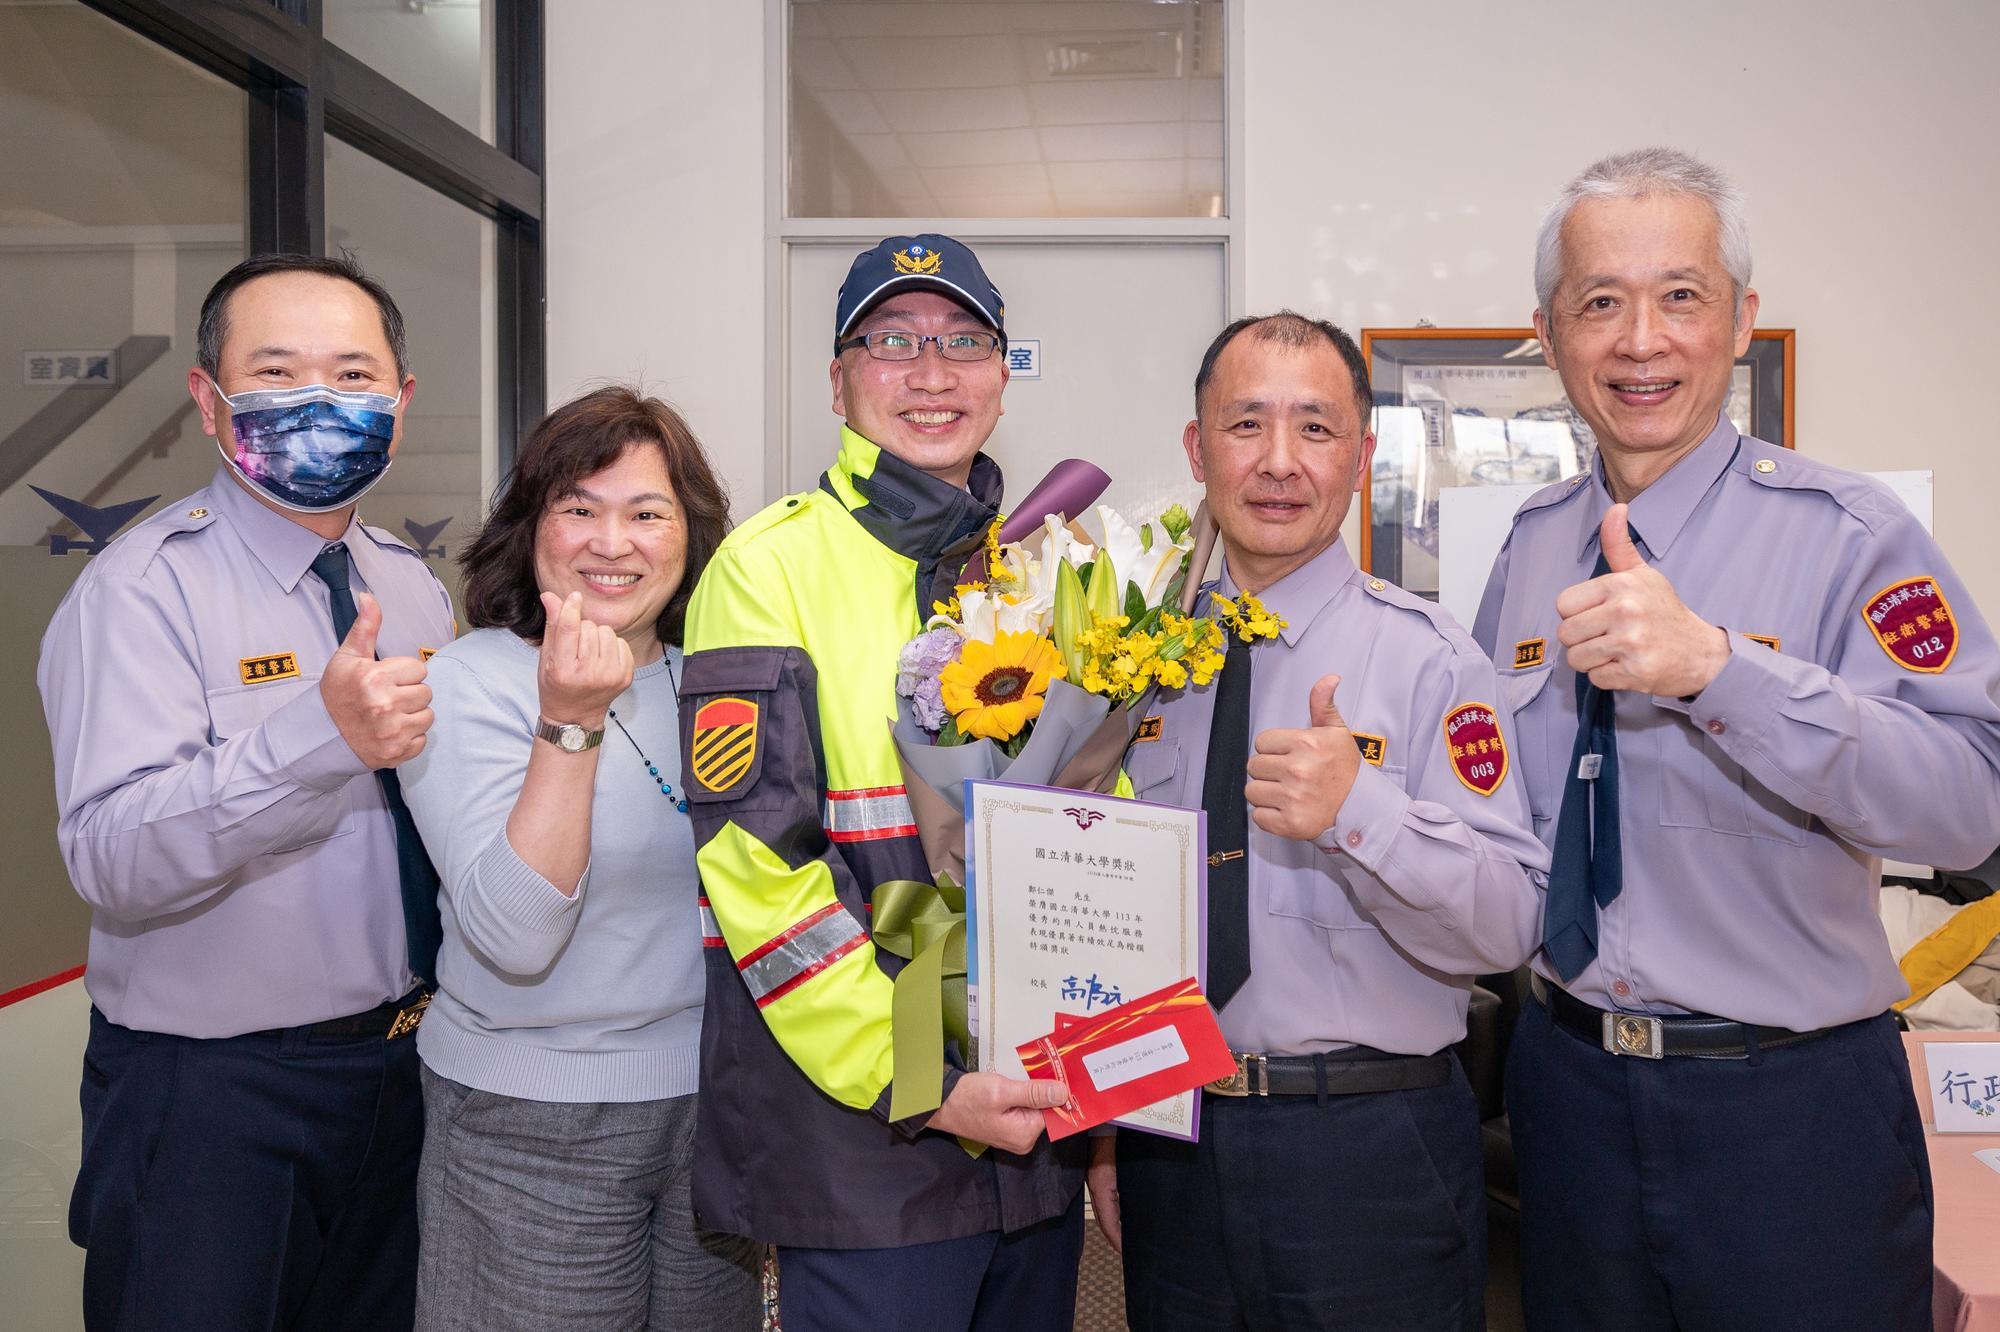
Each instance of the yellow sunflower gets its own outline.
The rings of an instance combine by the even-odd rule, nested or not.
[[[953,714],[960,731],[969,736],[1006,742],[1018,735],[1042,710],[1049,681],[1064,674],[1063,662],[1049,641],[1036,633],[1002,632],[992,644],[968,639],[958,661],[945,667],[939,677],[942,702]]]

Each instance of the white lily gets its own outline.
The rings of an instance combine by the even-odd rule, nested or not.
[[[959,593],[960,614],[956,622],[945,616],[934,616],[925,627],[934,628],[947,625],[956,629],[967,640],[994,643],[1000,633],[1030,633],[1046,636],[1053,621],[1053,594],[1035,595],[995,594],[986,589],[974,589]]]
[[[1129,582],[1136,583],[1146,604],[1152,606],[1163,596],[1181,560],[1193,547],[1192,535],[1177,543],[1169,542],[1163,525],[1154,522],[1150,550],[1143,546],[1139,532],[1111,507],[1099,504],[1095,509],[1103,534],[1103,548],[1111,556],[1114,568],[1125,575]]]
[[[1061,515],[1051,514],[1045,518],[1042,551],[1028,584],[1031,593],[1054,595],[1057,565],[1065,559],[1076,569],[1095,558],[1096,549],[1086,542],[1079,540]]]

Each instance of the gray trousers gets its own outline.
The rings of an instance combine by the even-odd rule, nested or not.
[[[547,1103],[482,1092],[423,1068],[426,1137],[418,1183],[419,1249],[416,1325],[420,1332],[573,1332],[757,1332],[763,1317],[758,1272],[763,1248],[743,1238],[699,1231],[693,1222],[690,1185],[695,1122],[695,1096],[631,1103]]]

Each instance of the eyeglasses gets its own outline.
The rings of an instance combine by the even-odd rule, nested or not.
[[[920,357],[924,343],[935,343],[943,359],[959,362],[977,362],[989,358],[1000,345],[1000,338],[994,333],[963,331],[927,336],[908,331],[888,329],[859,335],[837,345],[837,353],[864,345],[873,359],[893,362],[914,360]]]

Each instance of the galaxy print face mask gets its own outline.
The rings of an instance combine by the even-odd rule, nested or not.
[[[216,390],[230,408],[234,453],[218,439],[225,459],[240,478],[280,506],[297,512],[316,513],[336,510],[355,501],[381,479],[390,462],[389,451],[396,425],[397,397],[376,393],[340,391],[321,384],[284,389],[247,391],[231,397]]]

